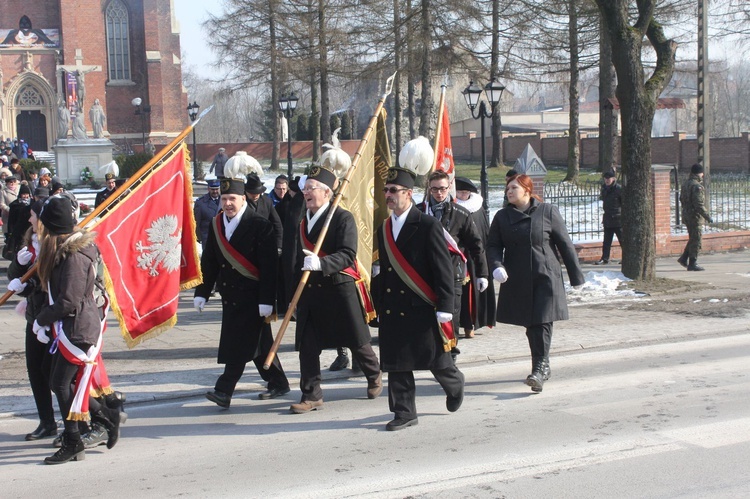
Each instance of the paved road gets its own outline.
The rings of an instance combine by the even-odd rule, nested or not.
[[[80,487],[85,497],[106,489],[107,497],[327,497],[419,498],[634,497],[744,497],[750,481],[745,462],[750,447],[749,382],[745,367],[750,357],[750,334],[701,339],[684,338],[657,344],[572,352],[555,356],[553,377],[542,393],[534,396],[522,382],[528,368],[525,359],[488,362],[463,367],[468,384],[464,406],[453,415],[445,410],[445,396],[428,374],[418,376],[419,425],[394,434],[383,429],[390,416],[385,398],[366,400],[364,379],[341,379],[325,384],[326,410],[304,415],[291,415],[287,410],[291,397],[270,401],[237,399],[230,410],[222,410],[197,397],[139,405],[130,409],[131,417],[115,450],[88,450],[85,461],[50,468],[38,464],[50,452],[49,443],[19,442],[16,436],[29,429],[23,418],[0,418],[0,453],[2,457],[3,497],[38,497],[48,494],[50,483],[65,495]]]

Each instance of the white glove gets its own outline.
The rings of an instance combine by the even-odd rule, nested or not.
[[[374,264],[372,265],[371,278],[373,278],[380,274],[380,265],[378,264]]]
[[[14,293],[18,293],[24,290],[27,285],[27,283],[22,283],[20,279],[18,278],[14,278],[16,279],[11,280],[8,285],[8,290],[14,292]]]
[[[273,312],[273,306],[271,305],[263,304],[259,304],[258,307],[259,311],[259,315],[262,317],[266,317],[270,316]]]
[[[45,332],[49,330],[50,327],[42,326],[35,320],[32,326],[32,331],[36,334],[37,338],[41,343],[45,344],[49,343],[50,339]]]
[[[446,323],[452,321],[453,317],[452,313],[443,312],[437,311],[439,312],[436,312],[437,319],[439,323]]]
[[[312,252],[303,248],[303,254],[307,255],[304,259],[304,263],[302,269],[304,271],[321,271],[321,267],[320,258]]]
[[[23,266],[27,265],[32,259],[33,255],[25,246],[18,251],[16,255],[16,259],[19,264]]]
[[[508,275],[504,267],[499,267],[493,271],[493,278],[501,284],[507,281],[508,277]]]
[[[202,312],[204,308],[206,303],[206,299],[202,297],[194,297],[194,307],[198,312]]]
[[[488,279],[484,278],[478,278],[477,281],[477,288],[480,293],[485,291],[488,287],[489,284]]]

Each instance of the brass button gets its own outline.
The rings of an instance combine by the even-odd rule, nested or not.
[[[388,269],[387,269],[389,272],[393,270],[392,267],[388,267]]]
[[[318,287],[321,288],[322,288],[322,284],[318,284]]]
[[[312,288],[312,284],[308,284],[307,286],[308,288]]]
[[[390,293],[391,291],[390,287],[389,289],[388,287],[386,290],[387,293]]]
[[[400,290],[401,295],[402,294],[405,294],[405,291],[404,290]]]
[[[401,311],[400,316],[404,317],[402,316],[404,316],[406,315],[402,312]]]
[[[390,314],[392,312],[390,310],[386,310],[386,314]]]

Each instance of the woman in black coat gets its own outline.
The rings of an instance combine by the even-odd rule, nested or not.
[[[550,377],[549,356],[553,322],[557,320],[568,320],[568,313],[562,271],[559,261],[561,257],[567,270],[571,286],[581,286],[585,281],[580,268],[576,252],[557,207],[543,202],[533,194],[533,181],[526,175],[517,175],[507,179],[506,188],[509,204],[495,215],[490,228],[487,252],[494,278],[501,283],[497,308],[497,322],[525,326],[532,357],[532,372],[524,382],[535,392],[541,392],[544,382]]]

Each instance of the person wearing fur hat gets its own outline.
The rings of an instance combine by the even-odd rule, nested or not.
[[[104,320],[94,297],[96,266],[99,251],[94,241],[95,234],[77,227],[72,205],[65,197],[51,197],[44,202],[39,217],[41,223],[38,274],[40,285],[48,294],[49,300],[40,309],[31,328],[39,341],[46,344],[55,338],[57,349],[51,360],[50,387],[55,394],[64,420],[64,431],[60,449],[53,455],[44,459],[45,464],[59,464],[86,457],[79,427],[79,420],[87,418],[86,403],[90,385],[79,383],[76,389],[81,398],[74,399],[73,383],[77,379],[90,379],[95,360],[100,352]],[[101,403],[96,398],[88,397],[88,408],[92,421],[100,423],[106,427],[108,435],[107,447],[112,448],[119,440],[120,411]]]
[[[475,283],[478,281],[477,270],[473,258],[467,258],[467,264],[470,280],[463,285],[461,297],[460,325],[464,330],[464,338],[474,338],[474,330],[486,326],[493,327],[495,323],[496,304],[494,286],[489,286],[481,293]],[[486,248],[489,226],[483,204],[483,198],[474,184],[468,177],[456,177],[454,180],[456,188],[456,203],[469,211],[472,220],[481,238],[483,247]]]
[[[680,199],[683,221],[688,229],[688,241],[682,254],[678,259],[678,263],[690,271],[701,271],[706,270],[697,264],[697,259],[701,248],[702,238],[701,223],[704,219],[710,224],[714,222],[706,209],[703,181],[704,169],[701,164],[697,163],[691,166],[691,172],[688,178],[681,186]]]
[[[388,373],[388,387],[389,407],[395,418],[386,425],[387,431],[396,431],[418,424],[414,370],[430,370],[446,394],[446,409],[451,412],[457,411],[464,400],[464,376],[454,363],[449,350],[455,343],[455,337],[451,331],[454,305],[454,271],[442,226],[436,218],[423,213],[413,205],[413,190],[416,174],[409,168],[390,168],[388,172],[384,190],[387,206],[393,213],[378,229],[379,265],[373,271],[380,280],[374,297],[379,319],[379,342],[382,370]],[[399,156],[401,164],[408,163]]]
[[[437,169],[428,176],[429,193],[424,202],[418,205],[418,209],[436,218],[456,243],[462,254],[455,252],[451,253],[454,271],[455,301],[453,309],[454,330],[458,332],[460,319],[463,286],[469,277],[466,260],[471,259],[475,268],[476,279],[473,283],[481,294],[489,287],[487,260],[481,236],[468,210],[453,201],[450,192],[450,179],[447,173]],[[454,357],[461,352],[455,347],[452,351]]]
[[[105,173],[105,181],[106,187],[102,190],[97,193],[95,200],[94,208],[98,207],[104,201],[115,192],[116,188],[116,176],[112,173]]]
[[[338,180],[332,171],[319,166],[313,166],[309,173],[302,192],[305,202],[306,212],[299,229],[300,235],[296,269],[300,269],[295,281],[299,282],[302,271],[310,271],[309,279],[297,305],[296,347],[299,351],[301,401],[290,406],[291,413],[301,414],[323,408],[323,393],[321,387],[320,353],[324,348],[350,347],[354,358],[358,360],[367,381],[367,399],[375,399],[382,391],[382,377],[378,359],[371,345],[371,339],[355,278],[359,275],[356,261],[358,238],[356,223],[351,213],[339,206],[333,213],[327,233],[318,254],[312,253],[331,209],[331,202]],[[331,313],[331,306],[335,307],[335,313]]]
[[[237,383],[243,374],[246,364],[252,360],[261,376],[267,383],[267,390],[257,396],[262,400],[275,398],[290,392],[289,383],[277,355],[267,371],[263,365],[273,343],[271,328],[266,318],[272,315],[275,294],[278,253],[271,222],[250,211],[245,195],[245,182],[235,178],[222,178],[220,184],[222,209],[212,221],[201,259],[203,283],[195,288],[194,306],[197,311],[202,312],[216,284],[222,298],[222,319],[217,362],[225,365],[223,373],[216,382],[214,390],[206,393],[206,398],[221,407],[229,408]]]

